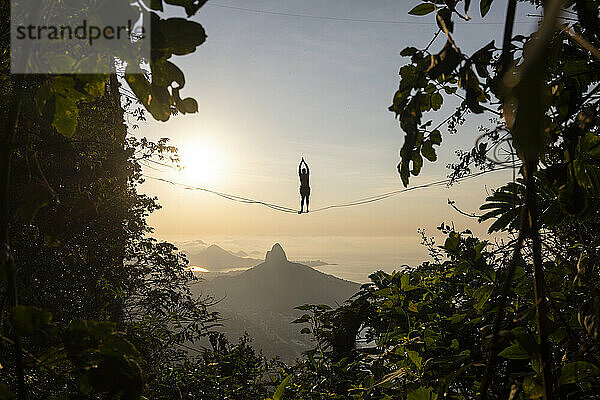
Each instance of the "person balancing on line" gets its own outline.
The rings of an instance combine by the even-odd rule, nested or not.
[[[300,214],[303,212],[304,203],[306,203],[306,212],[309,213],[309,198],[310,194],[309,177],[309,170],[308,166],[303,157],[302,158],[298,170],[300,181],[301,208],[301,210],[297,212]]]

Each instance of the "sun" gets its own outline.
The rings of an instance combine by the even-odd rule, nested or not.
[[[179,148],[179,155],[181,162],[182,170],[177,173],[180,180],[184,183],[192,185],[217,185],[224,177],[223,167],[225,163],[223,152],[214,145],[207,143],[195,143],[197,144],[184,145]]]

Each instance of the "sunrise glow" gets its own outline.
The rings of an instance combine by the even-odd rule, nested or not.
[[[192,143],[181,146],[179,153],[183,169],[177,172],[177,176],[178,180],[191,185],[206,185],[213,186],[219,183],[222,179],[224,174],[223,167],[225,165],[224,154],[218,147],[207,142],[201,143]]]

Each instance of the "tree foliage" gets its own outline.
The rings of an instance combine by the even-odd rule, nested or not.
[[[286,398],[427,399],[470,399],[478,396],[484,370],[487,348],[492,337],[492,325],[506,275],[502,268],[511,258],[513,242],[500,246],[480,240],[467,231],[457,232],[443,223],[439,229],[446,234],[445,246],[437,247],[431,239],[425,238],[433,260],[391,275],[380,271],[370,275],[372,283],[364,285],[360,291],[342,307],[332,310],[314,306],[306,306],[307,314],[297,322],[308,324],[306,332],[314,335],[316,346],[301,362],[287,370],[293,376],[286,389]],[[573,396],[596,398],[600,385],[597,354],[593,350],[597,345],[597,332],[591,329],[593,317],[581,317],[593,309],[587,288],[582,286],[572,259],[546,262],[545,267],[552,308],[550,336],[561,398]],[[538,360],[539,346],[536,341],[535,301],[532,284],[533,271],[530,257],[523,257],[518,262],[510,284],[509,300],[506,309],[508,315],[498,338],[500,348],[496,376],[490,388],[493,398],[535,399],[542,397],[541,372]],[[352,335],[352,344],[348,346],[349,330],[358,327]]]

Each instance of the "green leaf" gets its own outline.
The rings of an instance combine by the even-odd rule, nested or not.
[[[442,142],[442,137],[440,131],[436,129],[437,130],[432,131],[429,136],[429,140],[430,140],[432,144],[436,145],[440,145]]]
[[[600,137],[588,131],[581,140],[581,147],[583,151],[587,153],[592,157],[600,157]]]
[[[425,142],[424,140],[421,150],[421,154],[430,161],[433,162],[437,160],[437,155],[431,141],[430,140],[426,140]]]
[[[444,244],[444,249],[451,252],[456,250],[458,245],[460,236],[456,233],[450,233]]]
[[[405,47],[400,53],[401,56],[411,56],[415,55],[418,51],[415,47]]]
[[[104,72],[105,66],[103,66],[104,60],[102,55],[98,54],[93,54],[83,58],[79,60],[73,68],[74,73],[83,74],[90,74],[93,76],[101,77],[105,77]]]
[[[480,3],[480,9],[481,17],[483,18],[488,13],[493,2],[493,0],[481,0]]]
[[[522,349],[517,343],[506,348],[498,354],[498,355],[503,357],[507,359],[516,360],[523,360],[528,359],[530,358],[529,354]]]
[[[297,323],[305,323],[310,321],[310,315],[308,314],[304,314],[303,316],[291,322],[292,323],[296,324]]]
[[[189,17],[195,14],[208,0],[164,0],[168,4],[175,5],[184,7],[187,15]]]
[[[417,367],[420,371],[422,368],[422,358],[419,354],[418,352],[409,350],[407,353],[409,358]]]
[[[152,76],[152,83],[161,86],[170,86],[174,81],[179,87],[183,87],[185,83],[184,73],[174,64],[168,61],[161,59],[151,64]]]
[[[585,361],[576,361],[568,364],[562,367],[559,380],[559,384],[563,385],[580,382],[587,378],[594,377],[600,374],[600,368],[592,363]]]
[[[410,301],[408,306],[407,307],[408,310],[412,312],[417,313],[419,312],[418,309],[413,301]]]
[[[182,101],[177,103],[177,106],[178,110],[185,114],[190,113],[196,113],[198,110],[198,104],[196,100],[192,98],[187,98],[182,100]]]
[[[542,398],[544,393],[543,388],[540,384],[536,383],[531,377],[526,377],[523,382],[522,387],[525,395],[527,399],[537,399]]]
[[[481,311],[484,307],[486,303],[491,296],[493,291],[493,286],[489,285],[479,287],[473,294],[474,297],[477,301],[474,307],[477,311]]]
[[[126,339],[120,336],[114,334],[110,334],[104,339],[102,344],[100,348],[102,354],[106,354],[122,356],[123,355],[138,356],[139,354],[137,350],[133,344]]]
[[[70,137],[75,133],[79,111],[76,102],[71,99],[60,96],[55,96],[55,112],[52,124],[57,130],[61,134],[66,137]]]
[[[44,310],[31,306],[17,305],[19,306],[14,307],[11,313],[11,321],[16,330],[25,335],[29,335],[42,328],[47,326],[50,322],[52,318],[52,314]]]
[[[410,275],[411,274],[406,273],[401,276],[400,281],[401,284],[400,287],[403,291],[404,290],[409,287]]]
[[[438,93],[434,93],[431,97],[431,106],[434,111],[436,111],[440,109],[442,105],[443,101],[443,97]]]
[[[464,9],[466,15],[468,15],[469,7],[470,9],[471,0],[465,0]]]
[[[411,15],[421,16],[426,15],[434,11],[436,9],[435,8],[434,4],[430,3],[423,3],[421,4],[416,6],[407,13]]]
[[[104,93],[106,81],[105,76],[101,75],[90,75],[89,78],[85,80],[84,88],[85,92],[94,98],[100,97]]]
[[[288,374],[283,380],[277,388],[272,398],[274,400],[281,400],[285,391],[285,389],[289,382],[292,376],[291,374]]]
[[[447,317],[447,319],[450,323],[455,324],[462,322],[465,319],[466,315],[467,314],[455,314],[450,317]]]
[[[411,171],[413,175],[418,175],[420,172],[423,165],[423,159],[419,153],[418,152],[414,152],[412,156],[412,167],[413,165],[412,171]]]
[[[582,304],[577,316],[579,323],[592,338],[596,339],[600,334],[600,297],[594,296],[593,298],[589,299]],[[586,271],[588,258],[583,258],[579,260],[578,270]]]
[[[431,400],[433,394],[430,388],[419,387],[418,389],[410,391],[407,396],[407,400]]]
[[[150,7],[152,10],[163,11],[163,7],[162,0],[150,0]]]
[[[12,392],[11,392],[9,388],[6,384],[2,383],[0,383],[0,400],[12,400],[16,398],[16,395]]]
[[[444,77],[445,76],[452,73],[460,63],[463,57],[457,52],[452,44],[448,40],[441,52],[431,57],[431,61],[426,73],[432,79],[436,79],[440,76]]]
[[[206,40],[206,34],[204,28],[199,23],[182,18],[175,18],[161,19],[156,16],[156,14],[152,13],[152,50],[154,54],[153,59],[157,60],[162,58],[166,59],[173,55],[184,55],[192,53]]]
[[[571,215],[581,215],[586,211],[589,205],[588,198],[582,188],[575,179],[570,179],[567,184],[560,188],[558,198],[561,208],[567,213]]]

